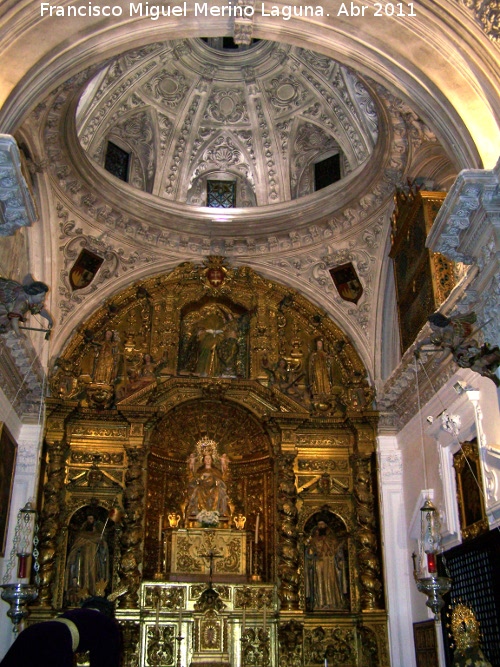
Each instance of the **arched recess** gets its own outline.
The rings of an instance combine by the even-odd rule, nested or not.
[[[131,185],[146,192],[152,192],[157,161],[155,152],[155,137],[154,126],[148,109],[137,109],[123,117],[109,129],[105,138],[93,151],[93,158],[103,163],[108,141],[114,142],[130,154],[131,158],[129,170],[128,181]]]
[[[197,456],[197,444],[204,439],[214,442],[215,455],[213,465],[220,475],[225,467],[223,484],[227,487],[228,513],[231,518],[240,515],[246,516],[246,527],[254,532],[259,515],[259,542],[266,547],[257,552],[248,544],[247,562],[259,558],[260,562],[256,564],[264,581],[274,581],[273,555],[276,547],[275,540],[276,530],[274,460],[270,436],[261,420],[247,408],[219,393],[218,397],[207,392],[193,400],[181,402],[166,413],[156,426],[150,440],[150,451],[147,463],[147,492],[144,573],[146,577],[152,577],[157,569],[157,541],[158,517],[164,515],[166,526],[168,514],[179,515],[182,527],[192,525],[188,506],[191,497],[189,461]],[[201,462],[196,459],[195,480]],[[172,400],[176,392],[173,388],[170,395]],[[229,525],[225,526],[234,529],[236,525]],[[181,400],[182,392],[176,396]]]
[[[256,187],[257,175],[251,157],[238,139],[230,132],[216,132],[200,149],[191,161],[193,165],[192,171],[187,176],[187,193],[180,193],[181,197],[185,196],[188,204],[199,206],[207,206],[207,199],[206,188],[208,179],[223,180],[235,180],[237,189],[236,194],[236,207],[243,207],[255,206],[257,202],[256,195]]]
[[[327,133],[323,128],[305,119],[300,119],[295,128],[291,138],[292,149],[290,163],[290,179],[291,195],[294,199],[314,192],[313,163],[318,160],[341,152],[337,138],[331,133]],[[349,161],[345,161],[346,173],[351,172]]]

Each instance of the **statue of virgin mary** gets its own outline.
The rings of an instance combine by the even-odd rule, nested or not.
[[[192,453],[188,460],[189,474],[187,512],[187,518],[195,519],[202,513],[216,515],[220,517],[228,516],[228,498],[225,480],[228,468],[228,462],[227,455],[218,456],[216,442],[211,440],[200,440],[197,444],[197,453]]]

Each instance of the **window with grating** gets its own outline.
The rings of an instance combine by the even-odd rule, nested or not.
[[[452,659],[446,625],[450,620],[445,616],[450,610],[450,600],[466,604],[472,608],[479,622],[481,631],[481,647],[485,655],[494,667],[500,667],[500,533],[497,529],[446,552],[446,562],[452,581],[452,587],[443,612],[443,628],[445,636],[445,645],[448,651],[447,664],[452,665]]]
[[[236,181],[207,180],[207,206],[214,208],[232,208],[236,207]]]
[[[118,178],[128,183],[129,170],[130,154],[109,140],[107,146],[104,166],[106,170]]]

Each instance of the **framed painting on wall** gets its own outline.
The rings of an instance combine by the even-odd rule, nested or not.
[[[17,445],[6,426],[3,422],[0,422],[0,557],[4,556],[10,505],[17,450]]]
[[[487,531],[489,527],[482,490],[482,475],[477,437],[472,440],[461,443],[461,449],[454,454],[454,466],[456,474],[457,490],[457,497],[462,535],[464,540],[473,539],[482,533]]]

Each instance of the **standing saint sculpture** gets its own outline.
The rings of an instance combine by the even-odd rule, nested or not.
[[[118,341],[119,340],[117,332],[110,330],[106,330],[103,342],[97,345],[92,381],[97,384],[111,385],[117,377],[118,371],[118,362],[119,358]]]
[[[311,610],[341,610],[347,607],[347,584],[345,554],[343,544],[324,520],[319,520],[316,527],[312,531],[306,543],[306,595],[308,606]]]
[[[228,517],[228,506],[229,502],[225,480],[229,466],[227,455],[218,456],[216,441],[203,439],[197,443],[196,452],[191,453],[188,459],[188,474],[189,474],[187,507],[186,511],[188,519],[195,519],[203,525],[217,525],[221,517]]]
[[[90,595],[101,594],[109,584],[110,576],[109,550],[102,523],[97,521],[95,514],[89,512],[84,522],[75,533],[74,540],[69,551],[67,559],[65,581],[65,592],[66,604],[73,606],[80,600]]]
[[[330,394],[331,388],[330,359],[324,349],[322,339],[316,340],[316,350],[311,353],[309,360],[309,379],[311,394],[315,396],[327,395]]]

